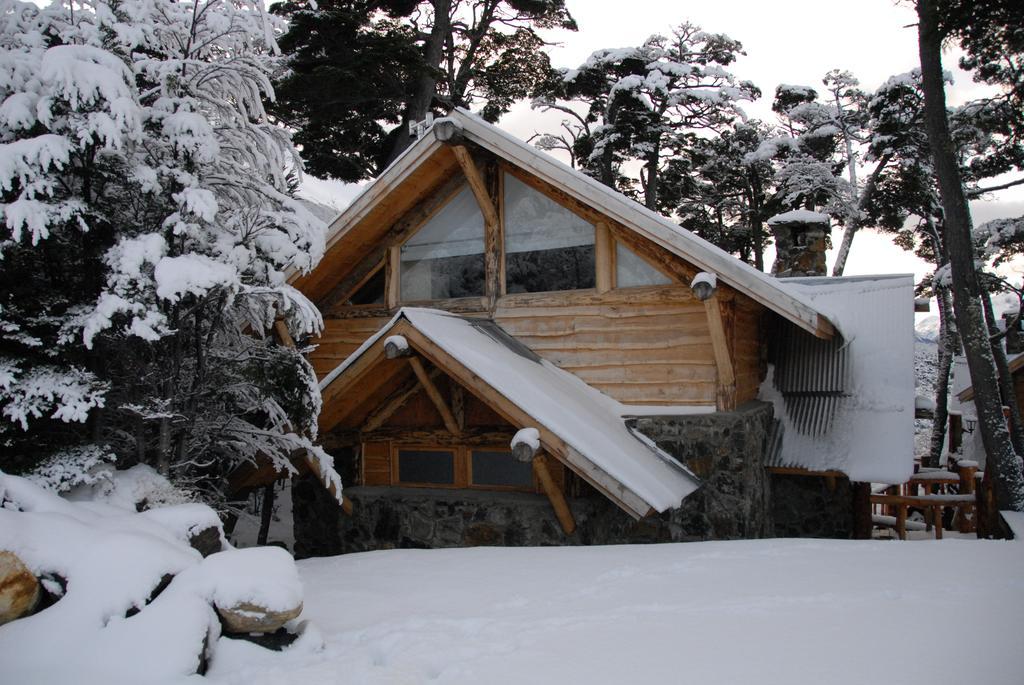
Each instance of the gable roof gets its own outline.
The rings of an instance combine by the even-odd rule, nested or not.
[[[458,127],[463,138],[564,192],[575,200],[604,214],[629,229],[694,265],[700,270],[715,273],[722,281],[802,328],[821,338],[830,338],[834,332],[832,322],[802,295],[779,280],[754,268],[649,209],[464,110],[456,108],[445,118],[436,120],[433,127],[405,151],[374,181],[367,186],[329,227],[325,259],[310,275],[292,277],[293,284],[304,292],[324,287],[330,276],[323,271],[330,261],[329,256],[343,254],[350,242],[360,243],[366,236],[352,234],[362,231],[367,221],[382,231],[381,225],[398,218],[383,211],[384,200],[408,179],[415,176],[411,193],[429,194],[422,177],[450,173],[458,166],[453,156],[440,152],[449,146],[438,139],[436,132],[441,121]]]
[[[1024,353],[1019,353],[1008,359],[1008,369],[1011,375],[1017,375],[1024,367]],[[972,383],[963,389],[955,393],[958,399],[962,402],[970,402],[974,400],[974,389]],[[970,381],[969,370],[966,375],[968,382]],[[966,365],[963,366],[966,370]]]
[[[572,374],[540,358],[490,320],[468,318],[432,309],[403,308],[380,330],[322,380],[320,387],[326,401],[373,372],[374,364],[384,359],[384,347],[389,336],[404,335],[410,347],[478,396],[518,427],[537,427],[544,448],[636,518],[675,507],[699,486],[699,480],[677,461],[626,425],[623,415],[635,415],[637,407],[627,407],[591,387]]]

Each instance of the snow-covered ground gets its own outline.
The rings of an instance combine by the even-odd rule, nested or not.
[[[881,542],[768,540],[579,548],[492,548],[384,551],[299,562],[305,589],[305,617],[320,628],[327,646],[318,653],[269,653],[247,643],[220,646],[209,679],[224,683],[268,684],[387,683],[683,683],[830,683],[1019,684],[1024,678],[1024,652],[1018,646],[1024,625],[1024,543],[991,541]]]

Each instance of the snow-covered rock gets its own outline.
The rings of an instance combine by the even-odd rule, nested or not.
[[[0,551],[0,626],[19,618],[28,613],[36,606],[40,596],[40,586],[36,578],[14,553],[7,551]]]
[[[211,528],[217,514],[202,504],[184,504],[137,513],[131,497],[101,501],[69,501],[26,479],[0,473],[0,548],[19,556],[34,578],[60,578],[67,590],[52,606],[7,624],[0,632],[0,659],[4,682],[18,683],[39,682],[183,682],[202,670],[210,659],[216,659],[222,622],[215,607],[274,614],[262,624],[275,630],[301,611],[303,592],[291,555],[278,548],[228,549],[205,558],[188,544],[191,535]]]

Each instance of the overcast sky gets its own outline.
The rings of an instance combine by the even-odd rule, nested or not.
[[[724,33],[742,42],[746,53],[731,68],[736,77],[753,81],[765,95],[745,108],[750,116],[771,120],[770,106],[776,86],[781,83],[820,86],[823,75],[832,68],[847,69],[860,79],[862,88],[873,91],[890,76],[918,67],[915,14],[911,3],[888,0],[859,0],[841,3],[828,0],[716,0],[696,2],[665,0],[567,0],[566,4],[579,25],[579,32],[551,31],[546,36],[557,44],[548,49],[555,67],[576,67],[597,49],[638,45],[653,33],[665,33],[687,20],[711,32]],[[885,236],[864,232],[855,239],[846,271],[850,275],[870,273],[914,273],[919,279],[930,267],[892,244]],[[524,139],[536,131],[556,131],[561,117],[555,113],[546,117],[525,104],[518,105],[498,123],[501,127]],[[994,200],[973,203],[972,208],[976,224],[996,217],[1024,215],[1024,187],[1002,193]],[[947,98],[952,105],[983,95],[985,90],[956,68],[956,55],[946,54],[945,67],[954,73],[954,85],[947,88]]]

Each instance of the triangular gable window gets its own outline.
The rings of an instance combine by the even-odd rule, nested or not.
[[[377,305],[385,303],[385,269],[381,265],[349,298],[347,303],[351,305]]]
[[[504,219],[506,266],[506,292],[511,293],[538,292],[593,288],[595,284],[595,230],[593,225],[529,186],[510,174],[504,174]]]
[[[469,187],[464,186],[401,247],[401,299],[407,302],[479,296],[484,295],[484,218]]]
[[[635,253],[622,244],[616,242],[616,285],[621,288],[639,286],[664,285],[671,283],[671,279],[653,267]]]

